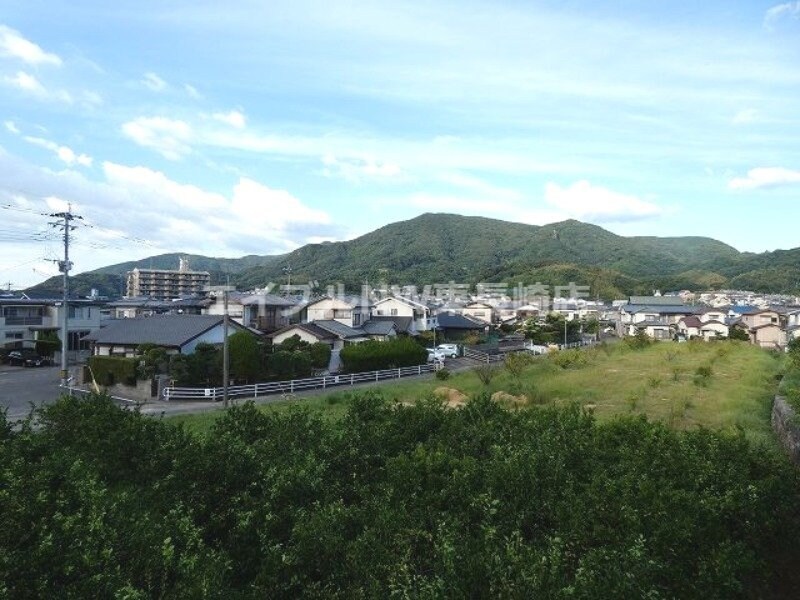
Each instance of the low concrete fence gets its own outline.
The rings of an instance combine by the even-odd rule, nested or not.
[[[796,464],[800,465],[800,417],[795,410],[783,396],[776,396],[773,406],[771,421],[774,432],[787,451],[792,461]]]

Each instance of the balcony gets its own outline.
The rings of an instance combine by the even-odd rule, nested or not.
[[[40,316],[5,316],[5,324],[8,326],[41,326],[43,323],[44,317]]]

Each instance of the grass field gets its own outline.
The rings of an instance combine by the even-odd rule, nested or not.
[[[455,373],[447,380],[426,379],[372,386],[388,398],[402,402],[412,402],[432,395],[437,388],[445,387],[457,390],[469,396],[485,392],[491,394],[502,391],[519,397],[514,406],[576,402],[592,410],[600,421],[624,414],[644,415],[683,430],[702,426],[718,429],[742,429],[750,439],[775,445],[770,426],[771,403],[778,384],[776,377],[780,369],[780,360],[771,354],[743,343],[728,342],[700,343],[657,343],[643,349],[634,349],[623,343],[586,350],[577,350],[536,359],[515,378],[504,367],[498,367],[492,380],[485,386],[474,371]],[[329,394],[264,405],[260,409],[268,411],[285,411],[292,405],[299,404],[328,418],[339,418],[346,409],[349,391],[338,391]],[[215,412],[171,418],[173,422],[183,423],[192,431],[205,432],[222,413]]]

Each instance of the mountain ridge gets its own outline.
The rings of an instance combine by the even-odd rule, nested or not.
[[[767,292],[800,291],[800,248],[755,254],[739,252],[736,248],[709,237],[620,236],[596,225],[570,220],[539,226],[480,217],[427,212],[412,219],[388,224],[352,240],[305,245],[284,255],[249,255],[232,259],[172,253],[107,266],[72,277],[75,293],[88,293],[87,286],[96,288],[106,295],[116,295],[125,272],[133,268],[177,268],[179,256],[188,256],[192,270],[209,270],[215,283],[229,275],[232,283],[243,289],[285,281],[284,266],[291,265],[293,282],[317,281],[320,286],[340,282],[355,290],[365,281],[417,286],[455,281],[460,283],[497,282],[566,285],[571,281],[592,286],[592,296],[615,297],[635,293],[650,293],[654,289],[699,289],[732,286]],[[60,290],[60,279],[53,278],[29,289],[36,292]]]

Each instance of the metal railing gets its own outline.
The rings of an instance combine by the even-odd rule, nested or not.
[[[229,398],[255,398],[271,395],[292,395],[298,392],[312,390],[325,389],[342,386],[349,386],[359,383],[366,383],[419,375],[435,371],[433,364],[349,374],[332,375],[296,380],[229,386],[228,391]],[[168,387],[163,389],[163,397],[164,401],[179,400],[214,401],[223,399],[223,387],[198,388],[178,387]]]

